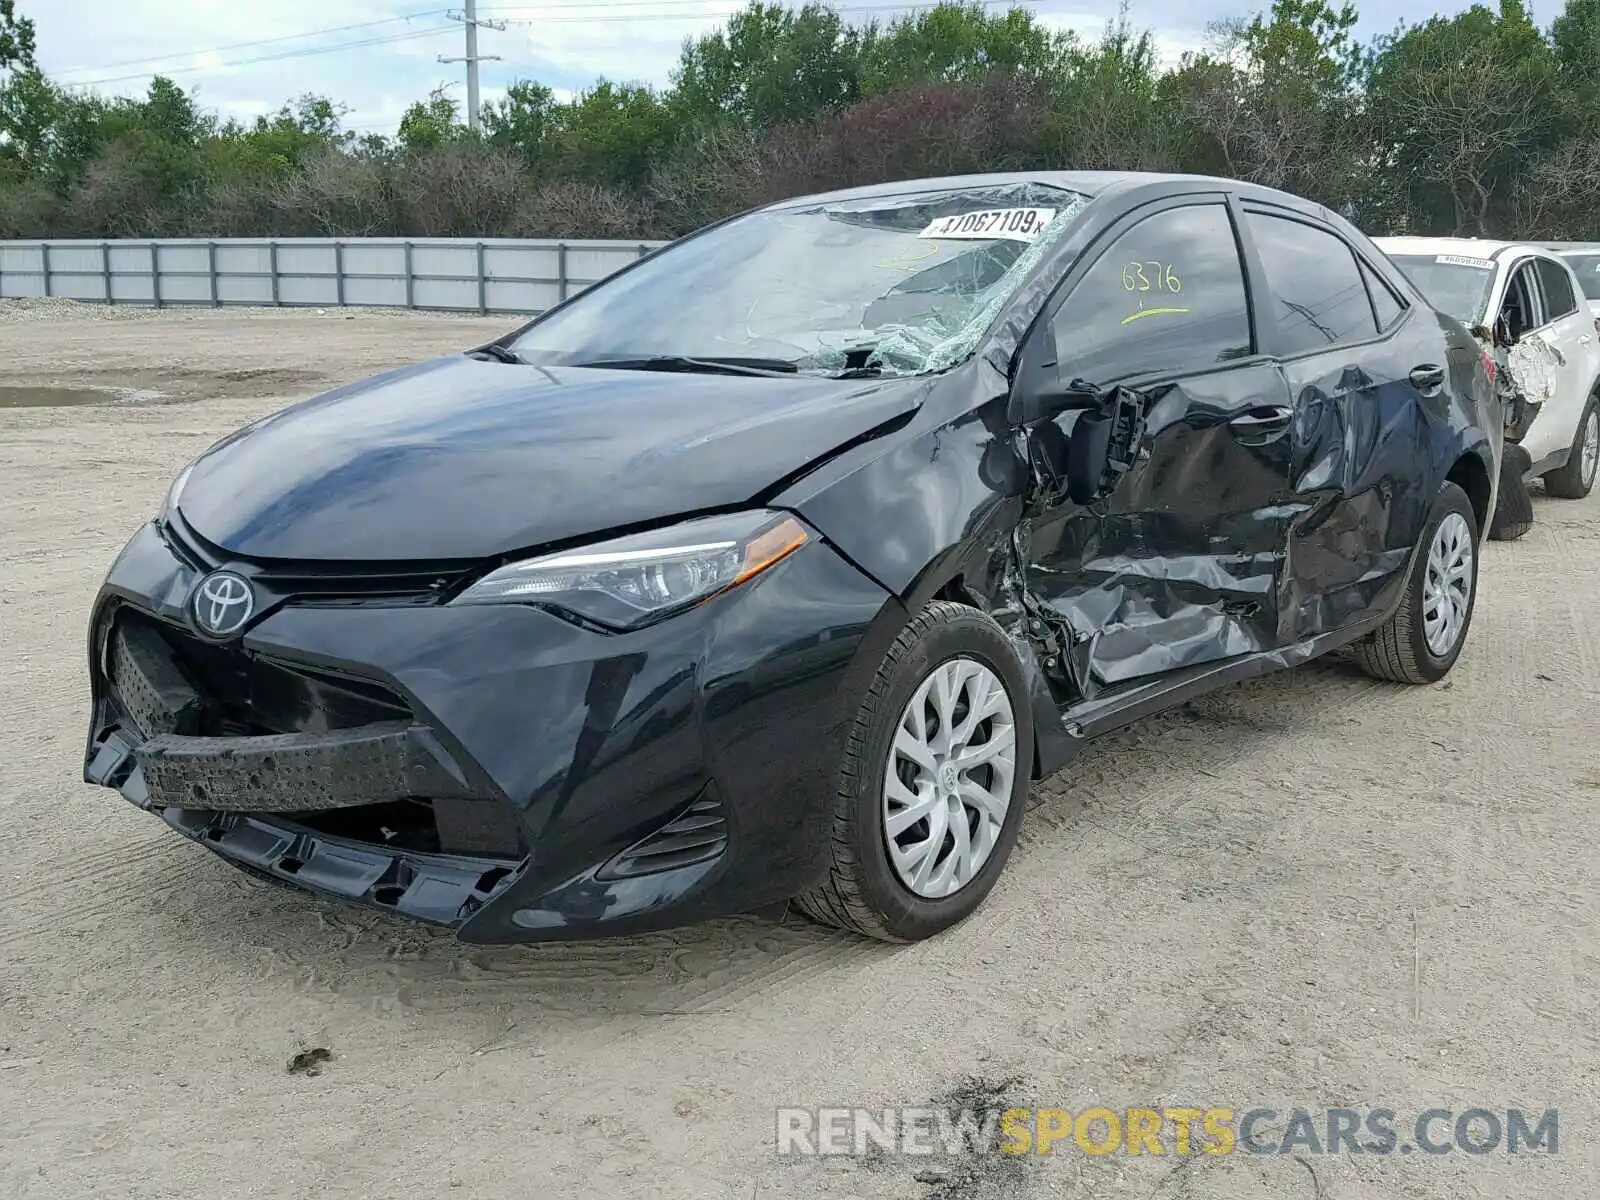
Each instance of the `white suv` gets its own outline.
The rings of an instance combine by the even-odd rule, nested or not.
[[[1486,343],[1492,343],[1524,402],[1506,437],[1527,452],[1526,475],[1542,475],[1549,495],[1581,499],[1592,489],[1600,459],[1600,408],[1596,404],[1600,379],[1600,318],[1592,314],[1572,266],[1555,251],[1537,245],[1473,239],[1416,237],[1381,237],[1373,240],[1440,310],[1456,318]]]

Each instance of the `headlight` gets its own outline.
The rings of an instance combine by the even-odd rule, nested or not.
[[[182,491],[198,460],[191,462],[179,473],[170,486],[159,514],[162,519],[169,517],[176,508]]]
[[[602,625],[624,630],[637,628],[749,580],[806,543],[809,534],[797,520],[780,512],[759,511],[702,519],[585,548],[506,564],[473,584],[453,602],[459,604],[534,603],[564,609]]]

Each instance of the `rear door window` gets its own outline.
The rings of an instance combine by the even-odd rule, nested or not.
[[[1386,330],[1396,323],[1404,311],[1404,307],[1388,283],[1383,280],[1371,266],[1363,260],[1359,264],[1371,298],[1379,329]]]
[[[1539,258],[1535,263],[1543,289],[1545,305],[1545,321],[1554,321],[1570,315],[1578,309],[1568,270],[1560,264],[1549,259]]]
[[[1246,225],[1262,261],[1269,293],[1265,303],[1277,328],[1281,352],[1290,355],[1375,336],[1379,328],[1355,254],[1344,241],[1328,231],[1298,220],[1251,211],[1246,214]]]

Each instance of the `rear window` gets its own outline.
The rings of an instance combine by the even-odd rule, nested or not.
[[[1563,255],[1576,275],[1585,297],[1589,300],[1600,300],[1600,251],[1592,253]]]
[[[1553,321],[1569,315],[1576,311],[1577,306],[1570,277],[1562,264],[1552,259],[1541,258],[1537,260],[1537,267],[1545,296],[1545,321]]]
[[[1481,325],[1487,318],[1486,307],[1495,276],[1496,265],[1493,261],[1445,254],[1431,255],[1408,255],[1390,254],[1390,258],[1433,305],[1468,326]]]

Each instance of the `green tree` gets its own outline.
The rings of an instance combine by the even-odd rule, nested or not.
[[[404,152],[413,154],[433,150],[465,136],[468,130],[460,123],[459,105],[447,92],[445,86],[433,89],[426,101],[413,103],[402,115],[397,132],[398,144]]]
[[[1360,166],[1370,147],[1361,138],[1360,80],[1363,55],[1352,34],[1359,17],[1350,3],[1337,8],[1322,0],[1274,0],[1270,14],[1217,26],[1218,51],[1188,59],[1165,90],[1173,100],[1186,157],[1199,160],[1207,170],[1297,192],[1339,208],[1348,204],[1367,185]]]
[[[1367,94],[1376,154],[1384,171],[1385,225],[1410,225],[1416,232],[1488,235],[1512,230],[1514,183],[1552,143],[1562,122],[1555,52],[1534,25],[1520,0],[1501,0],[1498,12],[1479,5],[1451,18],[1438,17],[1384,41],[1373,56]]]
[[[484,105],[482,123],[486,142],[494,147],[517,155],[530,164],[538,163],[548,154],[550,139],[556,126],[558,105],[550,88],[531,81],[520,80],[510,85],[504,99]]]
[[[34,67],[35,41],[35,28],[30,20],[16,16],[15,0],[0,0],[0,69],[19,68],[26,70]]]
[[[1065,42],[1037,23],[1030,11],[1016,6],[1002,13],[990,13],[979,3],[942,3],[931,9],[894,20],[882,31],[870,27],[863,39],[861,78],[862,93],[869,96],[918,82],[976,82],[992,72],[1012,72],[1042,76],[1049,75],[1059,62],[1059,53]]]
[[[676,139],[678,124],[668,107],[650,88],[602,81],[557,110],[552,150],[556,167],[565,177],[589,183],[637,188],[646,181],[653,165]]]
[[[845,25],[835,11],[812,2],[797,11],[757,1],[730,19],[726,28],[685,43],[674,75],[673,105],[688,124],[702,128],[725,120],[757,128],[810,118],[824,111],[843,107],[858,99],[861,40],[859,32]]]
[[[1568,0],[1562,14],[1555,19],[1551,31],[1551,40],[1558,67],[1567,83],[1591,89],[1596,85],[1595,74],[1600,64],[1600,0]]]
[[[1082,45],[1071,39],[1063,39],[1058,77],[1050,89],[1042,142],[1047,163],[1056,168],[1161,170],[1171,164],[1172,146],[1159,89],[1161,80],[1153,38],[1148,31],[1135,32],[1124,15],[1109,25],[1099,42]]]

